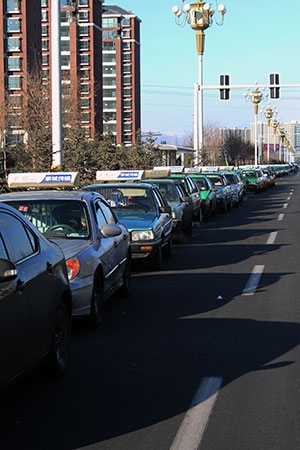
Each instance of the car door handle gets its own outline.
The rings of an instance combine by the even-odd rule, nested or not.
[[[52,264],[51,263],[47,261],[46,265],[46,269],[49,274],[52,274]]]
[[[123,236],[123,240],[127,240],[128,236],[128,234],[124,233]]]
[[[118,242],[116,241],[114,241],[114,247],[118,247]]]

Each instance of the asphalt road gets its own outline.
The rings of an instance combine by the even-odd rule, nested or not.
[[[49,380],[38,370],[19,382],[0,398],[0,450],[73,450],[77,449],[108,450],[210,450],[292,450],[300,448],[300,323],[300,274],[299,270],[300,178],[298,174],[280,179],[275,187],[260,195],[250,194],[242,206],[226,214],[221,214],[194,230],[193,237],[183,245],[174,247],[173,257],[165,262],[161,272],[135,271],[133,281],[133,295],[127,300],[116,297],[106,305],[103,326],[98,330],[90,330],[82,320],[73,324],[72,364],[68,373],[62,380]]]

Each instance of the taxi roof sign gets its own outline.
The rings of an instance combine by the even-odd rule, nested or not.
[[[184,166],[158,166],[153,168],[155,169],[153,170],[170,170],[171,173],[182,173],[184,170]]]
[[[168,178],[170,174],[170,170],[167,168],[163,168],[165,169],[160,169],[146,170],[145,172],[145,176],[147,179],[151,179],[151,178],[155,179],[164,178]]]
[[[7,180],[9,188],[40,188],[45,189],[58,188],[75,187],[79,187],[79,172],[28,172],[26,173],[9,173]]]
[[[129,181],[142,180],[144,177],[144,170],[114,170],[112,171],[97,171],[96,174],[96,180],[107,181]]]
[[[197,173],[201,173],[202,170],[201,167],[197,166],[196,167],[186,168],[185,168],[184,172],[186,173],[190,173],[194,174]]]

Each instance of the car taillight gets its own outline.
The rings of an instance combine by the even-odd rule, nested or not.
[[[79,272],[80,268],[80,264],[78,260],[79,259],[73,258],[68,260],[67,259],[66,263],[68,275],[69,280],[71,280],[77,276]]]

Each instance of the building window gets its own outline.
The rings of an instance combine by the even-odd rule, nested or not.
[[[132,136],[130,135],[125,135],[124,138],[124,142],[125,144],[129,144],[132,143]]]
[[[79,35],[82,36],[89,36],[89,26],[85,25],[80,25],[79,28]]]
[[[43,10],[41,12],[41,18],[42,22],[48,22],[48,12],[49,11]]]
[[[20,12],[20,0],[6,0],[6,11],[9,12]]]
[[[123,92],[125,97],[131,97],[132,95],[132,89],[130,88],[124,88],[124,91]]]
[[[118,18],[103,18],[102,21],[102,28],[115,28],[119,27],[119,25]]]
[[[103,117],[105,122],[114,121],[116,121],[116,113],[114,112],[106,112]]]
[[[66,25],[61,26],[61,37],[68,37],[70,36],[70,32],[69,23],[66,27]]]
[[[127,63],[131,62],[131,54],[129,53],[124,53],[123,56],[123,61],[124,63],[128,62]]]
[[[83,65],[89,65],[90,63],[90,55],[88,54],[81,54],[80,57],[80,64]]]
[[[62,39],[61,42],[61,51],[64,52],[69,52],[70,50],[70,40],[68,39]]]
[[[111,54],[104,53],[102,57],[103,63],[116,63],[116,54],[114,53],[109,53]]]
[[[83,11],[79,11],[79,21],[89,21],[89,12],[84,10]]]
[[[17,71],[22,69],[22,61],[20,57],[8,57],[7,60],[7,69],[10,71]]]
[[[104,42],[102,43],[102,47],[104,51],[115,51],[116,49],[115,42],[111,41],[109,42]]]
[[[78,4],[80,5],[78,6],[88,6],[89,2],[88,4],[88,0],[79,0]]]
[[[116,74],[116,67],[104,66],[103,69],[103,75],[112,75]]]
[[[48,5],[48,0],[41,0],[41,6],[43,7],[47,7]]]
[[[131,36],[131,30],[123,30],[122,36],[124,37],[122,38],[130,38]]]
[[[104,123],[104,133],[115,133],[116,131],[116,124],[110,124]]]
[[[85,51],[89,51],[90,49],[90,41],[88,40],[80,40],[80,50]]]
[[[123,118],[126,120],[132,120],[132,113],[130,112],[124,112]]]
[[[10,32],[20,32],[21,28],[20,19],[18,18],[8,18],[6,22],[7,26],[7,31]]]
[[[42,36],[48,36],[48,26],[46,25],[42,25],[41,28],[41,32]]]
[[[46,39],[42,39],[42,50],[44,51],[48,51],[49,49],[49,41]]]
[[[90,87],[88,83],[82,83],[80,86],[80,92],[82,93],[86,93],[86,94],[90,92]]]
[[[124,85],[131,85],[132,79],[130,76],[125,76],[123,79]]]
[[[103,86],[116,86],[116,78],[106,77],[104,77],[103,80]]]
[[[132,124],[130,123],[124,123],[124,131],[127,132],[131,132],[132,130]]]
[[[84,109],[89,109],[90,107],[90,98],[86,97],[82,98],[81,99],[81,108]]]
[[[126,74],[131,74],[132,70],[132,69],[131,65],[127,64],[128,65],[124,65],[123,68],[123,73]]]
[[[7,50],[10,51],[21,51],[21,39],[17,37],[8,37],[7,40]]]
[[[70,66],[70,55],[68,54],[64,54],[62,55],[61,56],[61,65],[64,66]]]
[[[103,103],[103,110],[112,109],[112,110],[116,110],[116,101],[109,101],[105,100]]]
[[[45,66],[49,66],[49,56],[50,55],[44,54],[42,56],[42,65]]]
[[[133,108],[132,107],[132,101],[127,99],[125,99],[123,103],[124,108],[129,109]]]
[[[42,72],[42,79],[44,80],[48,80],[50,76],[49,69],[44,69],[43,67]]]
[[[131,23],[129,18],[127,18],[123,17],[122,21],[122,25],[125,27],[126,26],[130,26],[130,22]]]
[[[110,98],[110,97],[115,98],[116,98],[116,90],[108,89],[104,89],[103,92],[103,97]]]
[[[81,68],[80,71],[80,78],[83,79],[88,79],[89,81],[90,77],[90,71],[89,69]]]
[[[81,122],[85,122],[89,123],[90,121],[90,113],[86,112],[83,112],[81,115]]]
[[[8,89],[11,90],[17,89],[21,89],[22,85],[22,80],[20,76],[8,76],[7,81],[8,79]]]
[[[131,50],[131,42],[123,42],[123,51],[127,51]]]
[[[102,33],[102,38],[105,39],[117,39],[118,37],[118,31],[116,30],[108,30],[104,29]]]

